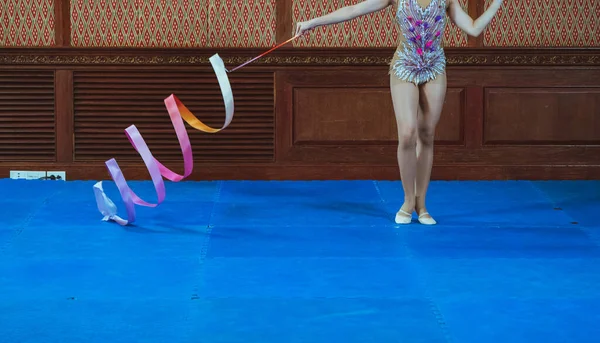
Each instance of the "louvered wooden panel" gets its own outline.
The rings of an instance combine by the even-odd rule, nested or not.
[[[182,160],[181,151],[163,99],[174,93],[200,120],[213,127],[221,127],[225,118],[225,110],[222,95],[213,69],[207,69],[193,72],[138,72],[90,71],[74,73],[75,149],[75,161],[105,160],[114,157],[119,161],[141,160],[124,134],[124,130],[133,123],[139,129],[154,155],[159,161]],[[274,153],[274,82],[272,73],[237,72],[229,75],[234,95],[236,112],[232,124],[224,131],[214,134],[200,132],[186,125],[191,141],[196,161],[232,161],[243,162],[272,161]]]
[[[55,157],[54,73],[53,71],[34,71],[18,70],[12,71],[0,70],[0,161],[54,161]]]

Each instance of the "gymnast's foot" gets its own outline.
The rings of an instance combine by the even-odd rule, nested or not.
[[[414,205],[410,204],[409,204],[405,202],[397,213],[395,217],[395,220],[396,224],[410,224],[412,221],[412,213],[414,210]]]
[[[417,207],[416,211],[418,215],[418,220],[421,224],[426,225],[433,225],[437,224],[436,220],[428,213],[426,208],[427,207],[423,206],[421,207]]]

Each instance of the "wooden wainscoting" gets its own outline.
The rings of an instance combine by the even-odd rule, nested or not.
[[[397,135],[397,127],[389,87],[389,78],[386,67],[364,67],[344,70],[292,69],[279,72],[277,81],[280,91],[277,101],[278,105],[277,121],[278,145],[277,160],[284,163],[317,164],[348,164],[378,166],[396,165]],[[436,141],[439,146],[464,146],[464,118],[466,113],[467,93],[465,86],[450,85],[442,118],[440,122]]]
[[[73,70],[74,110],[74,141],[73,162],[90,162],[103,161],[113,157],[124,162],[139,160],[139,156],[123,133],[123,129],[133,124],[139,129],[157,160],[172,163],[175,168],[182,159],[181,149],[163,99],[174,93],[192,112],[212,127],[222,127],[224,120],[225,107],[220,89],[211,68],[202,66],[189,71],[179,70],[129,70],[125,71],[85,70]],[[218,134],[207,134],[190,128],[189,135],[196,160],[208,162],[274,162],[274,91],[273,72],[240,72],[231,74],[230,79],[235,95],[235,119],[228,129]]]
[[[0,69],[0,164],[8,161],[33,162],[55,162],[56,150],[55,139],[56,135],[55,116],[55,73],[51,70],[22,70]]]
[[[2,49],[0,53],[0,173],[5,178],[10,170],[66,170],[68,179],[107,179],[105,160],[115,157],[129,179],[147,179],[149,175],[122,130],[133,124],[138,127],[157,159],[176,170],[182,170],[181,153],[163,99],[174,93],[202,120],[213,126],[223,125],[224,108],[218,84],[207,59],[214,51],[182,49],[116,49],[112,50],[60,48],[56,49]],[[195,171],[190,179],[397,179],[399,175],[396,163],[397,131],[389,89],[388,62],[393,51],[389,49],[289,49],[284,48],[229,76],[235,96],[236,113],[232,126],[221,133],[207,134],[188,128],[195,157]],[[600,49],[448,49],[448,90],[443,114],[436,136],[436,151],[433,179],[586,179],[600,178]],[[228,66],[238,65],[261,51],[239,49],[218,51]]]

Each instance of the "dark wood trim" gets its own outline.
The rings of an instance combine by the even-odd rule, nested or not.
[[[479,148],[483,145],[483,119],[480,113],[483,113],[484,97],[484,89],[481,87],[473,87],[466,87],[466,98],[465,119],[462,126],[464,133],[466,147],[470,149]]]
[[[481,4],[486,0],[468,0],[468,5],[467,7],[469,16],[475,21],[481,14],[481,10],[480,12]],[[477,48],[483,46],[483,41],[482,36],[476,37],[468,36],[468,46],[472,48]]]
[[[109,49],[87,48],[5,48],[0,51],[0,67],[5,65],[11,68],[30,65],[41,66],[84,66],[88,67],[103,66],[142,66],[147,67],[208,65],[210,57],[216,53],[222,57],[226,66],[238,65],[263,52],[265,49],[133,49],[121,48]],[[600,66],[600,48],[521,48],[446,48],[448,66]],[[297,48],[286,46],[254,62],[246,68],[253,68],[261,66],[350,66],[354,65],[367,66],[387,66],[393,54],[394,48],[347,49]]]
[[[71,0],[54,0],[55,28],[55,43],[57,47],[71,47],[71,25],[70,10]]]
[[[557,165],[600,165],[600,147],[593,145],[567,145],[567,143],[551,145],[500,145],[469,149],[464,146],[454,145],[445,145],[441,142],[436,142],[434,161],[435,165],[471,165],[475,166],[494,165],[507,165],[514,166],[538,164],[545,163],[540,161],[550,161]],[[371,145],[351,146],[347,145],[333,146],[321,146],[317,145],[305,146],[292,145],[277,148],[283,148],[282,157],[277,159],[277,164],[314,165],[338,165],[367,164],[375,167],[382,164],[394,164],[396,160],[396,153],[397,149],[395,145]]]
[[[475,20],[483,14],[485,5],[485,0],[468,0],[468,13],[471,18]],[[483,34],[477,37],[468,36],[468,46],[472,48],[480,48],[484,46]]]
[[[55,108],[56,142],[56,162],[73,162],[74,145],[73,136],[74,132],[73,91],[73,73],[69,70],[57,70],[55,74]]]
[[[242,168],[238,165],[224,165],[198,166],[186,181],[233,180],[370,180],[396,180],[400,179],[397,165],[304,165],[249,165]],[[517,166],[495,165],[435,165],[432,172],[432,180],[595,180],[600,179],[600,165],[571,166],[567,165],[523,165]],[[104,164],[100,162],[92,164],[42,163],[30,162],[26,164],[8,163],[0,163],[0,175],[9,175],[9,170],[28,168],[26,170],[66,170],[67,180],[108,180],[110,177]],[[148,180],[148,172],[144,166],[119,164],[127,180]]]
[[[276,0],[276,41],[278,44],[283,42],[292,37],[294,33],[294,26],[292,8],[292,0]]]
[[[275,148],[275,161],[282,161],[288,153],[293,143],[291,140],[292,135],[293,103],[293,86],[288,82],[290,75],[284,71],[276,72],[275,79],[275,87],[276,91],[275,98],[276,107],[275,108],[275,129],[276,135]]]

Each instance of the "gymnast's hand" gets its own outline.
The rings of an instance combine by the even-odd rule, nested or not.
[[[305,22],[301,22],[297,23],[296,31],[295,35],[298,36],[300,36],[304,34],[308,31],[314,28],[315,26],[312,21],[303,21]]]

